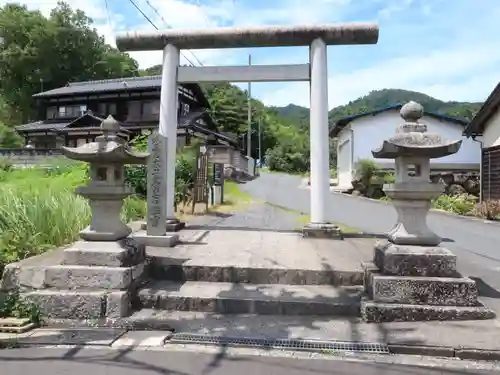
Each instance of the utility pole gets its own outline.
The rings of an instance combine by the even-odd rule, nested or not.
[[[261,122],[262,122],[261,118],[259,118],[258,123],[258,155],[260,167],[262,167],[262,153],[261,146],[262,148],[261,137],[262,133],[261,132]]]
[[[248,117],[247,122],[248,120],[247,141],[247,157],[251,157],[251,130],[252,132],[251,125],[251,113],[252,109],[251,104],[251,82],[248,82],[248,105],[247,103],[248,111]],[[252,63],[251,58],[251,54],[249,54],[248,60],[248,64],[250,67]]]

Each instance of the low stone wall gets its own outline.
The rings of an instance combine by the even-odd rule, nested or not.
[[[445,194],[450,195],[468,194],[471,195],[478,196],[480,192],[480,177],[478,172],[435,172],[431,174],[431,182],[440,183],[445,185]],[[347,192],[356,195],[368,196],[367,197],[378,199],[384,196],[383,187],[384,183],[389,183],[393,182],[381,177],[373,177],[369,186],[364,186],[360,179],[354,179],[352,182],[352,188]]]
[[[7,159],[13,166],[27,166],[41,164],[48,159],[62,156],[62,153],[60,149],[46,149],[24,148],[19,148],[15,149],[0,149],[0,159],[3,158]]]

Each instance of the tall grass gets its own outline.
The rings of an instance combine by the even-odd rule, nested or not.
[[[78,186],[86,184],[88,178],[86,165],[81,164],[69,163],[64,160],[46,168],[32,168],[17,170],[0,170],[0,273],[6,263],[16,261],[71,242],[78,238],[78,232],[90,223],[90,210],[87,201],[83,198],[76,195],[73,190]],[[145,216],[146,208],[145,202],[135,197],[130,197],[125,202],[121,217],[125,221],[136,220]]]

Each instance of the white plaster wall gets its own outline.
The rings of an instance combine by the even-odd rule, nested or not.
[[[399,110],[393,110],[380,113],[373,116],[365,116],[352,121],[350,125],[353,130],[354,136],[353,144],[354,148],[354,164],[361,159],[374,159],[371,153],[372,149],[380,147],[384,141],[394,135],[397,127],[405,121],[399,116]],[[442,135],[444,139],[451,140],[462,140],[462,145],[460,150],[455,154],[437,159],[432,159],[431,164],[457,164],[475,164],[479,167],[481,153],[480,144],[462,136],[463,126],[445,120],[441,120],[428,116],[424,116],[421,121],[426,124],[429,132],[435,132]],[[377,162],[383,164],[384,160],[378,159]],[[498,133],[500,136],[500,123],[498,127]]]
[[[341,131],[338,136],[337,151],[337,186],[340,188],[350,188],[352,179],[352,168],[353,164],[351,158],[352,160],[352,147],[350,126],[349,125]]]
[[[487,124],[485,126],[482,139],[483,139],[483,144],[485,148],[488,148],[494,146],[500,145],[500,110],[495,115],[491,117]]]

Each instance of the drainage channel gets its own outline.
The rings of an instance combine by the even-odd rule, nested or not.
[[[168,343],[175,344],[197,344],[223,346],[248,347],[255,348],[269,348],[287,350],[318,352],[347,352],[358,353],[381,354],[389,354],[389,349],[386,344],[378,343],[353,342],[337,341],[308,340],[302,339],[274,339],[258,338],[230,337],[195,334],[178,333],[173,335],[168,341]]]

